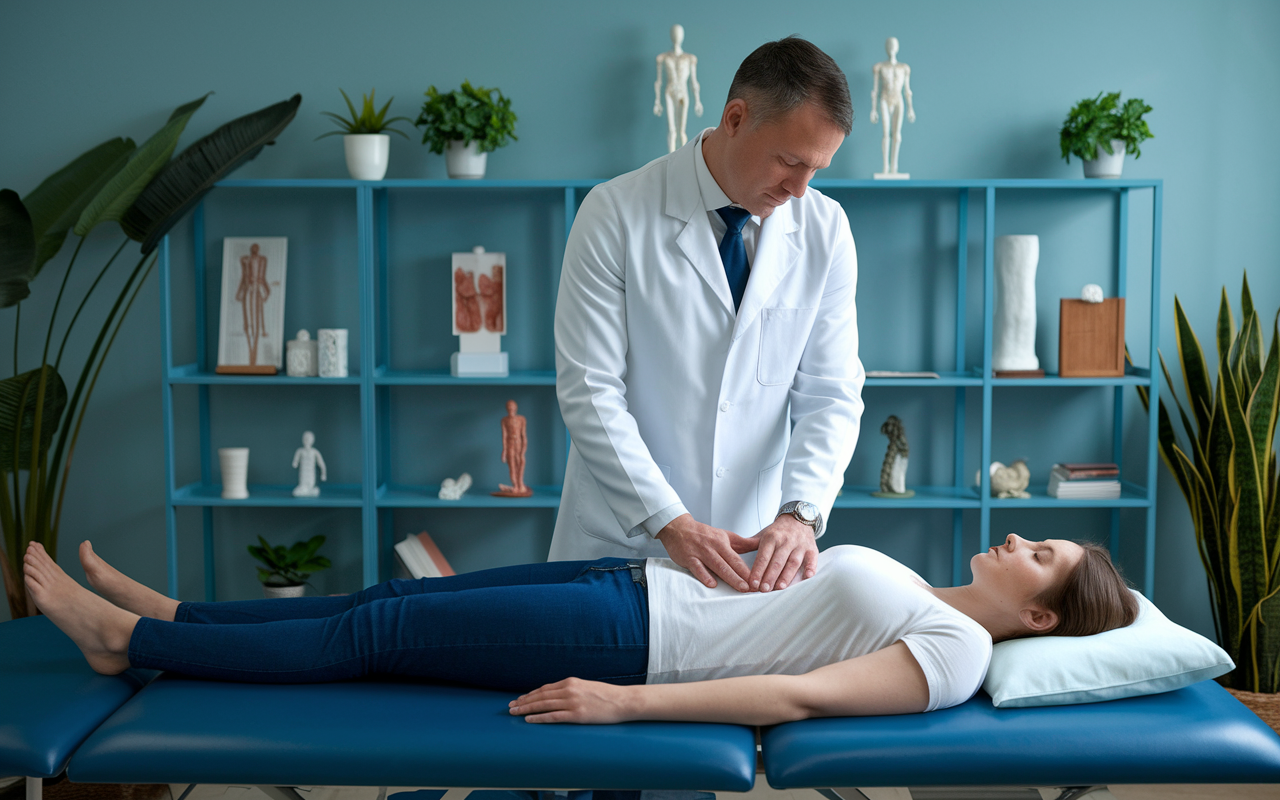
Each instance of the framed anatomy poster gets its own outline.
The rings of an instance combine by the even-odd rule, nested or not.
[[[286,279],[287,237],[226,237],[223,241],[223,262],[217,373],[274,374],[282,368],[285,345],[283,332]]]

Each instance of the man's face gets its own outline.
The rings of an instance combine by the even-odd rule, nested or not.
[[[844,139],[842,131],[814,104],[806,103],[784,115],[755,126],[745,101],[736,98],[727,106],[722,122],[729,137],[725,151],[727,162],[726,188],[730,198],[753,214],[764,218],[793,197],[802,197],[816,171],[827,167]]]

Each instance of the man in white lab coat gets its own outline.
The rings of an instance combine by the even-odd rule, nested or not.
[[[813,574],[820,535],[858,438],[864,373],[858,356],[855,305],[856,255],[847,217],[839,204],[807,187],[816,170],[825,168],[851,128],[852,108],[844,75],[824,52],[802,39],[790,38],[761,46],[744,61],[734,79],[720,123],[665,158],[594,188],[580,206],[566,248],[555,318],[557,389],[562,414],[572,438],[561,505],[550,553],[551,560],[669,556],[711,587],[721,578],[740,591],[771,591]],[[753,568],[741,556],[756,550]]]

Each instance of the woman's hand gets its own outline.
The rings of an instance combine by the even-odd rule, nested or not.
[[[516,699],[509,704],[510,714],[524,717],[528,723],[544,723],[611,724],[631,719],[627,714],[625,704],[627,688],[600,682],[569,678],[558,682],[545,685]]]

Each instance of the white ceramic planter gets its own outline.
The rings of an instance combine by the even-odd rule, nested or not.
[[[263,588],[264,596],[269,599],[296,597],[302,597],[305,595],[306,585],[302,584],[291,586],[274,586],[263,583]]]
[[[345,156],[348,169],[352,178],[360,180],[381,180],[386,175],[389,159],[389,134],[351,134],[343,136]]]
[[[478,148],[478,142],[473,141],[465,144],[460,141],[451,141],[446,151],[446,164],[449,177],[457,179],[480,179],[484,177],[486,167],[487,153],[480,152]]]
[[[1090,178],[1119,179],[1121,175],[1125,154],[1125,144],[1123,140],[1113,139],[1111,143],[1113,154],[1108,154],[1101,146],[1096,149],[1097,159],[1083,161],[1084,177]]]

